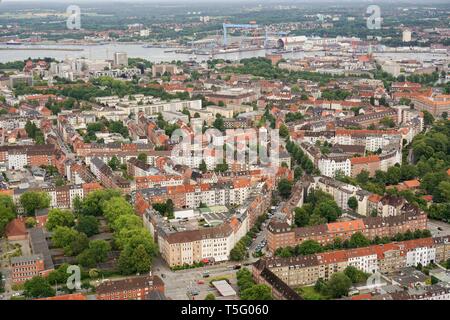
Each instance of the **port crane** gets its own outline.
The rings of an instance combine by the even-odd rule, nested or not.
[[[223,23],[223,45],[225,48],[228,44],[228,38],[227,29],[230,28],[249,29],[258,29],[259,27],[259,25],[255,24],[233,24]]]

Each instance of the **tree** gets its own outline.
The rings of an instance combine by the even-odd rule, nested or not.
[[[441,181],[438,186],[437,191],[438,192],[440,196],[440,200],[442,200],[442,202],[450,202],[450,181]]]
[[[416,178],[419,174],[417,167],[413,165],[407,164],[405,164],[400,167],[400,174],[401,180],[410,180]]]
[[[31,217],[27,217],[25,221],[26,228],[32,228],[36,226],[36,222],[37,223],[35,218]]]
[[[216,300],[216,298],[214,294],[212,293],[208,293],[210,294],[207,294],[204,300]]]
[[[115,156],[114,156],[109,160],[108,164],[111,168],[114,172],[115,171],[119,168],[120,164],[121,164],[119,159]]]
[[[96,266],[96,258],[91,250],[85,250],[79,254],[76,259],[77,259],[77,263],[82,266],[87,268],[91,268]]]
[[[109,243],[103,240],[94,240],[89,243],[89,250],[93,252],[96,258],[97,262],[102,262],[106,261],[108,254],[111,250],[111,247]]]
[[[119,262],[118,264],[120,272],[125,275],[148,272],[151,268],[151,259],[150,255],[146,252],[145,247],[141,244],[134,248],[130,246],[126,246],[119,256]]]
[[[89,241],[86,235],[68,227],[58,226],[54,229],[52,236],[52,242],[55,247],[63,248],[65,255],[72,256],[77,255],[87,248]]]
[[[322,278],[318,278],[314,286],[314,290],[322,294],[327,294],[327,284]]]
[[[425,110],[422,110],[422,111],[424,115],[424,124],[427,125],[432,125],[435,119],[434,119],[433,115],[429,112]]]
[[[243,268],[238,271],[236,275],[237,279],[237,284],[241,292],[255,285],[255,283],[253,279],[252,274],[248,269],[244,268]]]
[[[125,229],[127,230],[136,229],[142,227],[142,219],[137,216],[138,215],[130,214],[124,214],[126,215],[121,215],[116,218],[115,220],[110,223],[111,228],[116,232],[118,232]]]
[[[103,202],[102,208],[103,214],[111,225],[120,215],[134,215],[134,210],[130,203],[128,203],[122,196],[118,196],[112,198],[107,201]]]
[[[348,266],[344,271],[344,274],[351,280],[353,284],[360,283],[361,283],[367,280],[368,276],[367,274],[360,270],[352,266]]]
[[[287,138],[289,135],[289,130],[286,125],[282,124],[279,129],[279,135],[283,138]]]
[[[313,213],[314,214],[318,215],[324,218],[329,222],[335,222],[340,215],[341,217],[342,211],[334,200],[325,200],[317,204],[316,206]]]
[[[35,210],[47,208],[50,206],[50,196],[45,192],[44,192],[27,191],[20,196],[20,200],[19,200],[21,205],[24,209],[27,215],[33,215],[35,212]]]
[[[77,222],[76,229],[80,232],[84,233],[89,237],[99,233],[99,222],[97,218],[93,216],[80,216],[78,219],[78,224]]]
[[[286,179],[281,179],[278,185],[278,191],[281,197],[285,198],[286,199],[290,197],[292,189],[292,182]]]
[[[327,283],[327,291],[330,296],[334,298],[340,298],[347,295],[352,284],[351,280],[348,276],[343,273],[339,272],[337,272],[332,275],[330,279]]]
[[[361,232],[355,232],[350,238],[349,243],[349,247],[354,248],[365,247],[370,245],[370,240],[365,237]]]
[[[208,171],[206,162],[203,159],[201,163],[199,166],[199,170],[203,172],[201,173],[206,173]]]
[[[109,200],[114,197],[121,197],[121,193],[119,190],[111,189],[106,189],[102,190],[97,190],[90,193],[85,197],[80,208],[80,214],[85,215],[99,216],[103,215],[103,204]]]
[[[43,298],[53,296],[55,296],[56,292],[55,291],[51,286],[46,279],[40,276],[36,276],[31,279],[25,282],[24,287],[24,293],[25,297],[30,298]]]
[[[230,252],[230,260],[235,261],[242,261],[245,257],[245,251],[241,250],[236,245]]]
[[[273,299],[271,291],[271,288],[264,284],[259,284],[251,287],[241,292],[240,296],[242,300],[271,300]]]
[[[59,284],[65,284],[70,276],[70,275],[71,274],[67,273],[67,269],[70,265],[66,263],[61,265],[57,268],[57,269],[49,273],[47,277],[47,281],[52,285]]]
[[[6,227],[16,216],[16,211],[15,206],[11,197],[4,195],[0,195],[0,237],[3,236]]]
[[[395,121],[388,117],[384,117],[380,122],[381,124],[388,128],[392,128],[395,127]]]
[[[144,153],[140,153],[137,158],[139,160],[143,162],[147,163],[147,155]]]
[[[300,166],[296,166],[298,167],[295,167],[294,172],[294,180],[298,180],[302,177],[303,173],[303,172]]]
[[[353,196],[349,198],[347,203],[349,208],[353,210],[354,211],[356,210],[358,206],[358,202],[356,198]]]
[[[84,267],[94,267],[97,263],[106,261],[108,254],[112,248],[109,243],[103,240],[94,240],[89,243],[89,247],[77,256],[77,262]]]
[[[299,245],[297,246],[296,251],[298,254],[303,255],[310,255],[316,253],[318,253],[322,251],[322,247],[317,241],[311,240],[306,240]]]
[[[213,123],[213,127],[217,129],[222,132],[225,131],[225,127],[223,118],[222,117],[218,117],[218,119],[217,117]]]
[[[303,227],[307,226],[310,218],[309,213],[303,208],[294,208],[295,216],[294,220],[297,227]]]
[[[321,216],[320,214],[315,213],[310,216],[310,217],[308,225],[313,226],[317,225],[321,225],[327,223],[327,219],[326,218]]]
[[[228,171],[229,167],[227,163],[225,161],[222,163],[220,163],[216,165],[215,172],[224,172]]]
[[[386,182],[389,184],[398,184],[400,180],[401,176],[401,171],[399,167],[395,166],[388,168],[386,175]]]
[[[368,171],[364,170],[362,170],[356,177],[357,182],[361,185],[366,185],[369,180],[370,176]]]
[[[57,226],[61,226],[72,227],[74,224],[75,218],[71,211],[66,210],[56,209],[51,209],[48,214],[48,218],[45,226],[49,231],[53,231]]]

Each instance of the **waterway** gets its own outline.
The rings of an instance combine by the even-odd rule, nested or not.
[[[208,55],[199,55],[180,53],[175,53],[173,48],[166,48],[146,47],[142,44],[135,44],[113,43],[115,44],[93,45],[66,45],[62,44],[48,45],[10,45],[0,44],[0,62],[7,62],[11,61],[24,60],[30,58],[39,58],[50,57],[59,60],[63,60],[69,57],[83,57],[91,59],[112,59],[115,52],[126,52],[129,57],[139,58],[143,58],[156,63],[177,60],[185,61],[193,59],[199,62],[212,58]],[[375,53],[375,56],[381,56],[395,58],[424,60],[437,59],[448,59],[448,55],[435,53],[424,53],[390,52],[388,53]],[[272,50],[257,50],[215,54],[211,57],[231,60],[239,60],[244,58],[257,57],[261,57],[268,53],[272,52]],[[282,54],[286,58],[301,58],[305,56],[320,56],[325,53],[321,51],[309,52],[291,52]]]

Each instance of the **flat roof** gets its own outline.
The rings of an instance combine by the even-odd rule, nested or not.
[[[54,265],[45,235],[42,229],[36,227],[29,230],[30,239],[32,251],[35,254],[42,254],[44,260],[44,264],[45,270],[50,270],[54,269]]]
[[[219,281],[213,281],[212,283],[217,290],[218,290],[221,295],[225,297],[230,296],[235,296],[236,294],[236,292],[230,285],[226,280],[221,280]]]

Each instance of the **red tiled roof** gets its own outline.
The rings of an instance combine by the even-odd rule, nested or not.
[[[404,181],[403,184],[408,188],[416,188],[420,187],[420,182],[417,180],[407,180],[409,181]]]
[[[351,163],[352,165],[357,164],[371,163],[375,162],[379,162],[380,161],[380,157],[377,155],[373,155],[371,156],[363,157],[359,157],[351,158]]]
[[[87,300],[85,296],[83,294],[79,293],[74,293],[76,294],[71,294],[56,296],[43,298],[37,299],[34,300]]]
[[[18,236],[22,236],[27,234],[25,223],[23,219],[24,218],[17,218],[13,220],[6,226],[5,233],[6,237]]]

